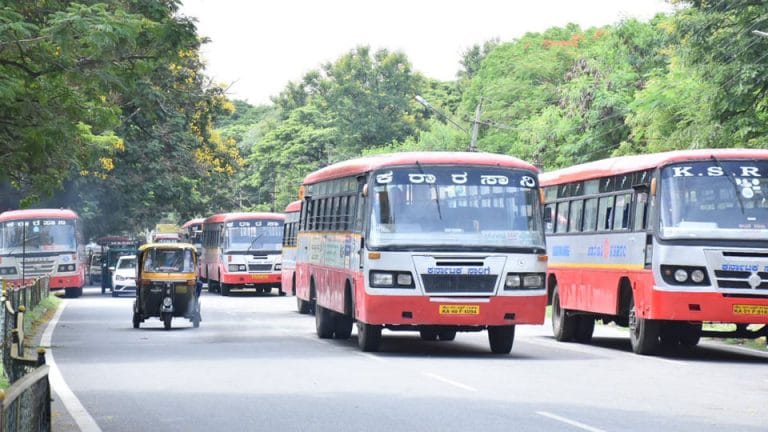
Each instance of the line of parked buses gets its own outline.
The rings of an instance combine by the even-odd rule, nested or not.
[[[424,340],[450,341],[461,331],[486,331],[492,353],[510,353],[517,324],[543,324],[547,305],[551,305],[553,335],[560,341],[590,342],[596,321],[628,327],[633,352],[652,355],[662,347],[696,346],[702,336],[750,338],[768,337],[768,150],[716,149],[692,150],[610,158],[540,174],[535,166],[511,156],[481,153],[413,152],[364,157],[331,165],[305,176],[298,198],[281,213],[225,213],[186,222],[183,236],[200,248],[198,274],[210,291],[228,295],[231,290],[245,288],[296,296],[298,313],[314,315],[318,337],[348,339],[355,324],[362,351],[378,351],[383,329],[417,331]],[[7,276],[18,252],[19,219],[10,211],[1,215],[0,276]],[[62,214],[35,215],[43,226],[78,228]],[[736,324],[724,332],[701,327],[704,322]],[[59,272],[66,263],[62,254],[57,262]]]

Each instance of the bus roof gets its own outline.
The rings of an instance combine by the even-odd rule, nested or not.
[[[299,212],[301,207],[301,200],[297,200],[297,201],[292,202],[285,207],[284,213],[286,213]]]
[[[457,164],[480,165],[527,169],[536,172],[540,171],[536,167],[529,163],[512,156],[488,153],[466,152],[404,152],[398,153],[378,155],[348,160],[334,164],[311,173],[305,177],[303,184],[312,184],[317,182],[361,174],[384,167],[414,165],[418,162],[422,164],[437,164],[452,165]]]
[[[188,228],[193,225],[200,225],[204,223],[205,218],[195,218],[188,221],[183,224],[182,229],[184,229]]]
[[[72,219],[78,219],[79,217],[74,211],[63,209],[26,209],[22,210],[12,210],[0,213],[0,221],[16,220],[30,218],[49,218]]]
[[[545,186],[599,178],[607,176],[617,175],[650,169],[674,163],[687,161],[708,160],[714,157],[718,159],[768,159],[768,150],[756,149],[697,149],[695,150],[683,150],[649,154],[614,157],[572,166],[540,174],[539,179],[541,186]]]
[[[273,220],[279,220],[281,221],[285,219],[284,215],[280,213],[260,212],[236,212],[232,213],[221,213],[210,216],[204,220],[204,224],[218,223],[242,220],[258,220],[262,219]]]

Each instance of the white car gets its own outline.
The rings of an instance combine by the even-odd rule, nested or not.
[[[131,293],[135,294],[136,289],[137,259],[136,255],[127,255],[119,258],[116,264],[112,277],[112,296],[115,297],[122,293]]]

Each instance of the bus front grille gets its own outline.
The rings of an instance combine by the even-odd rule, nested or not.
[[[456,294],[467,293],[478,294],[480,293],[485,294],[494,293],[498,275],[445,275],[421,274],[425,292],[431,294]]]
[[[749,290],[753,289],[764,290],[768,290],[768,273],[764,272],[755,273],[760,279],[758,286],[753,287],[750,283],[750,279],[753,273],[746,271],[735,271],[715,270],[715,274],[718,287],[722,289],[745,289]]]
[[[248,264],[248,271],[251,272],[264,272],[271,271],[272,269],[272,264]]]

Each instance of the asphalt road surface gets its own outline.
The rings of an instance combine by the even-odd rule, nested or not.
[[[549,326],[519,326],[511,355],[490,354],[486,333],[459,333],[453,342],[423,342],[416,333],[385,331],[380,353],[359,352],[354,331],[351,340],[319,340],[315,334],[313,317],[296,313],[295,298],[247,293],[226,297],[205,293],[202,298],[203,321],[197,330],[188,321],[175,318],[168,332],[156,318],[133,330],[131,323],[132,298],[103,297],[97,289],[87,288],[84,297],[68,300],[53,330],[51,345],[54,362],[63,380],[54,380],[53,422],[55,431],[99,430],[108,431],[458,431],[740,431],[768,431],[768,355],[707,341],[692,350],[668,352],[654,358],[632,354],[626,330],[597,326],[593,344],[559,343],[552,338]]]

